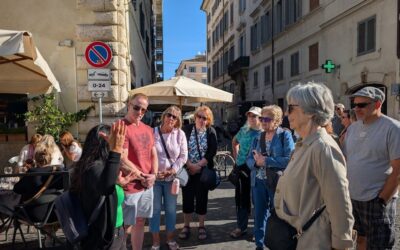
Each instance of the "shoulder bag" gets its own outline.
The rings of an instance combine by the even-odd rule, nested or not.
[[[266,231],[264,240],[264,244],[271,250],[295,250],[297,245],[297,241],[301,234],[308,230],[314,222],[322,213],[326,207],[325,205],[317,210],[314,214],[305,224],[302,228],[301,232],[299,234],[296,229],[284,220],[278,217],[275,211],[276,210],[272,210],[270,216],[267,221]]]
[[[204,166],[202,169],[200,178],[200,182],[204,188],[211,191],[217,188],[220,183],[220,181],[215,170],[213,169],[208,168],[208,166]],[[201,154],[200,147],[198,139],[198,135],[196,127],[194,126],[196,143],[197,145],[197,149],[199,154],[200,160],[202,156]]]
[[[283,172],[282,168],[278,168],[270,167],[266,166],[265,170],[267,178],[266,182],[268,187],[271,191],[275,192],[278,181]],[[262,132],[260,136],[260,145],[261,151],[264,155],[266,152],[268,156],[271,155],[267,152],[266,147],[265,136],[266,132]],[[283,149],[284,145],[284,137],[282,132],[281,135],[278,135],[280,138],[282,146]]]
[[[189,179],[189,176],[186,169],[182,167],[178,171],[175,176],[179,181],[181,187],[182,187],[186,186]],[[171,165],[172,168],[173,164],[172,162],[171,164],[171,159],[168,151],[163,137],[161,131],[160,127],[158,127],[158,130],[159,134],[164,150],[166,153],[166,155]]]

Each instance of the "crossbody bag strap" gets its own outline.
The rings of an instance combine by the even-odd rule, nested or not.
[[[50,184],[54,177],[54,175],[50,175],[43,186],[40,189],[34,196],[29,199],[25,201],[24,200],[24,204],[26,204],[30,203],[35,200],[38,199],[47,188]],[[56,168],[57,167],[53,166],[52,173],[55,172]]]
[[[159,134],[164,150],[169,161],[172,168],[173,163],[172,165],[171,161],[171,158],[167,149],[166,144],[161,132],[161,127],[158,127],[158,130]]]
[[[88,226],[90,226],[97,218],[100,212],[100,210],[102,206],[103,205],[105,200],[105,196],[104,195],[100,197],[100,199],[97,204],[90,217],[88,222]]]
[[[202,157],[201,153],[198,139],[198,135],[196,127],[194,125],[195,134],[195,138],[197,146],[197,148],[199,155],[201,161]]]
[[[308,230],[315,221],[322,213],[325,210],[326,206],[325,204],[323,207],[322,207],[314,213],[314,215],[306,222],[302,228],[302,231],[304,231]]]

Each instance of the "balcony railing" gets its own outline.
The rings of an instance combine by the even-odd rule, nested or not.
[[[244,70],[248,70],[249,64],[249,56],[242,56],[238,58],[230,64],[229,63],[228,70],[228,74],[232,77]]]

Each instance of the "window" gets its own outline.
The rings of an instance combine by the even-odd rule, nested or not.
[[[189,72],[191,73],[195,73],[196,71],[196,67],[192,66],[189,67]]]
[[[206,73],[207,71],[207,67],[202,67],[202,73]]]
[[[311,71],[319,68],[319,64],[318,60],[319,62],[318,56],[319,58],[318,51],[318,43],[309,46],[309,71]]]
[[[225,73],[226,72],[228,68],[229,58],[229,52],[228,50],[224,53],[223,58],[223,73]]]
[[[283,59],[281,59],[277,61],[277,81],[280,81],[284,79],[284,63]]]
[[[300,17],[301,15],[301,0],[285,0],[285,24],[288,25],[295,23]]]
[[[231,46],[229,50],[229,63],[232,63],[234,60],[234,46]]]
[[[299,75],[299,52],[297,52],[291,55],[291,75],[292,77],[295,76]]]
[[[245,49],[246,50],[245,38],[245,34],[243,34],[239,39],[239,56],[245,56],[246,53]]]
[[[246,0],[239,0],[239,14],[243,13],[246,8]]]
[[[140,3],[140,8],[139,6],[140,12],[140,33],[142,37],[142,39],[145,39],[145,22],[144,17],[145,19],[144,15],[142,3]]]
[[[227,10],[224,14],[223,19],[223,25],[224,31],[227,31],[228,29],[228,23],[229,25],[228,21],[229,22],[228,12]]]
[[[258,73],[256,70],[253,74],[253,85],[254,83],[253,87],[255,88],[258,88]]]
[[[374,16],[369,18],[358,23],[358,41],[357,54],[360,55],[366,54],[375,51],[376,43],[376,17]]]
[[[266,66],[265,68],[264,66],[264,85],[268,85],[271,84],[271,73],[270,66]]]
[[[210,52],[210,39],[208,36],[207,41],[207,52]]]
[[[258,25],[259,27],[258,23],[255,23],[251,28],[251,51],[253,51],[259,48],[259,41],[258,36],[259,38],[258,31]]]
[[[234,7],[233,3],[231,3],[230,8],[230,25],[233,25],[234,17],[234,11],[233,7]]]
[[[275,25],[275,34],[278,34],[283,31],[283,7],[282,0],[279,0],[275,8],[276,8]]]
[[[208,66],[207,73],[207,82],[210,82],[211,80],[211,71],[209,67]]]
[[[319,8],[319,0],[310,0],[309,5],[310,3],[310,12],[317,8],[318,6]]]

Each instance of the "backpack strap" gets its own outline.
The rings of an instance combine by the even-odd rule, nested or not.
[[[100,210],[102,206],[103,205],[105,200],[105,196],[104,195],[100,197],[100,199],[97,204],[90,217],[88,221],[88,226],[90,226],[97,218],[100,212]]]
[[[40,189],[34,196],[27,200],[23,202],[23,204],[27,204],[32,202],[40,197],[46,189],[47,189],[54,177],[54,175],[50,175],[43,186]],[[52,173],[55,172],[56,168],[57,167],[53,166],[52,171]]]

